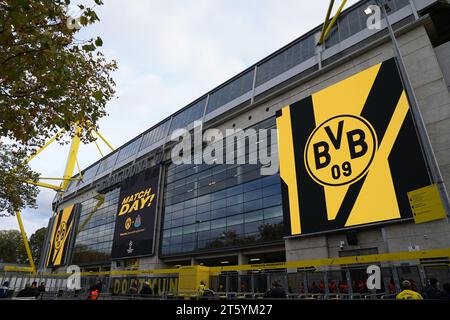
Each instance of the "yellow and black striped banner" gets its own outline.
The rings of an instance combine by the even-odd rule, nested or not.
[[[394,59],[390,59],[352,76],[289,106],[284,107],[277,116],[278,140],[286,231],[287,235],[299,235],[325,232],[398,219],[410,218],[412,215],[407,196],[407,192],[432,184],[410,112],[408,100]]]
[[[50,241],[50,244],[46,264],[47,267],[53,267],[63,265],[66,263],[67,256],[68,250],[70,246],[71,237],[74,227],[75,220],[78,209],[80,205],[76,203],[75,205],[71,205],[63,209],[58,212],[54,219]]]

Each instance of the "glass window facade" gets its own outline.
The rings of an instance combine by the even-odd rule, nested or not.
[[[143,150],[160,141],[164,138],[166,137],[170,121],[168,120],[163,123],[157,127],[149,131],[143,135],[142,142],[140,147],[140,151]]]
[[[264,83],[312,57],[315,53],[315,35],[311,35],[295,43],[285,50],[279,53],[270,59],[258,66],[256,81],[256,87]]]
[[[254,70],[251,70],[214,92],[210,96],[207,109],[207,114],[215,110],[229,102],[251,91],[253,86]]]
[[[89,216],[98,201],[93,198],[82,202],[82,207],[79,221],[77,229],[81,227],[88,220],[83,229],[79,233],[76,239],[73,255],[72,264],[80,265],[109,263],[115,224],[115,219],[117,212],[117,206],[119,198],[120,189],[115,189],[105,194],[105,201],[101,207],[89,218]]]
[[[125,160],[130,159],[137,153],[141,141],[141,137],[140,137],[129,143],[120,149],[119,154],[117,158],[117,163],[119,163]]]
[[[174,116],[172,120],[170,132],[172,132],[178,129],[187,127],[190,124],[197,120],[202,119],[206,102],[206,97],[183,111]]]
[[[97,174],[98,175],[105,172],[106,171],[112,169],[116,162],[118,154],[118,152],[117,151],[112,154],[111,154],[106,157],[100,162],[99,167]]]
[[[161,255],[166,256],[201,251],[215,250],[226,247],[251,245],[281,240],[283,235],[283,219],[281,201],[281,191],[279,175],[261,176],[261,164],[230,165],[225,164],[211,165],[178,165],[170,164],[167,168],[164,197],[163,227],[161,250]],[[276,149],[276,137],[270,137],[269,152]],[[263,122],[264,128],[274,128],[274,119]]]

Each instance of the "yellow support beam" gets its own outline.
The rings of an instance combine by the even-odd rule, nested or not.
[[[335,15],[331,21],[327,26],[324,32],[323,31],[319,40],[319,44],[323,44],[327,38],[332,28],[336,22],[345,5],[347,2],[347,0],[343,0],[343,1],[338,9],[338,10]]]
[[[69,178],[71,179],[64,178],[48,177],[41,177],[40,175],[39,180],[60,180],[58,181],[67,180],[81,180],[78,178]]]
[[[42,182],[36,182],[29,180],[25,182],[26,183],[41,187],[47,188],[50,189],[57,191],[61,191],[63,190],[61,186],[59,186]]]
[[[329,21],[332,9],[334,4],[334,0],[330,0],[330,3],[327,12],[324,22],[321,32],[321,36],[319,40],[319,45],[322,41],[323,43],[323,36],[325,33],[325,31],[329,23]]]
[[[5,266],[4,269],[4,271],[16,272],[20,272],[33,273],[33,269],[31,267],[27,267],[11,266]]]
[[[65,171],[63,176],[64,180],[61,185],[61,189],[64,191],[66,190],[69,182],[73,174],[78,152],[81,140],[80,135],[81,137],[81,133],[82,127],[78,125],[77,125],[74,136],[72,139],[72,141],[67,160]]]
[[[111,150],[112,151],[116,150],[115,149],[100,133],[98,131],[94,130],[93,130],[104,142]]]
[[[78,160],[76,158],[76,162],[78,173],[80,177],[80,178],[76,180],[83,180],[83,177],[80,167]]]
[[[93,209],[89,214],[81,226],[79,227],[77,231],[77,235],[83,230],[88,222],[89,222],[93,215],[100,207],[104,202],[105,197],[101,193],[94,198],[98,200],[98,201],[96,205]]]
[[[104,157],[104,156],[96,140],[94,140],[94,142],[102,158]]]
[[[36,274],[36,269],[33,258],[31,252],[31,251],[26,234],[25,229],[24,229],[20,213],[19,211],[16,211],[16,215],[19,225],[23,240],[28,259],[30,264],[31,272],[34,274]]]
[[[46,143],[32,155],[26,160],[26,164],[27,163],[29,162],[41,152],[53,142],[66,131],[64,129],[60,131],[54,136]]]

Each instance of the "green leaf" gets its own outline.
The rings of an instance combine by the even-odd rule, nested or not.
[[[103,96],[103,93],[100,91],[94,91],[92,94],[93,97],[97,100],[101,100]]]
[[[96,37],[98,38],[95,40],[95,44],[98,48],[99,47],[103,45],[103,42],[101,38],[100,37]]]
[[[84,51],[89,52],[95,51],[96,48],[95,45],[91,44],[85,44],[87,45],[83,45],[82,48]]]

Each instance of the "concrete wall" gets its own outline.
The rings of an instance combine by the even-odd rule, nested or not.
[[[435,48],[436,55],[438,59],[439,64],[443,73],[447,86],[450,91],[450,41],[449,41]]]

